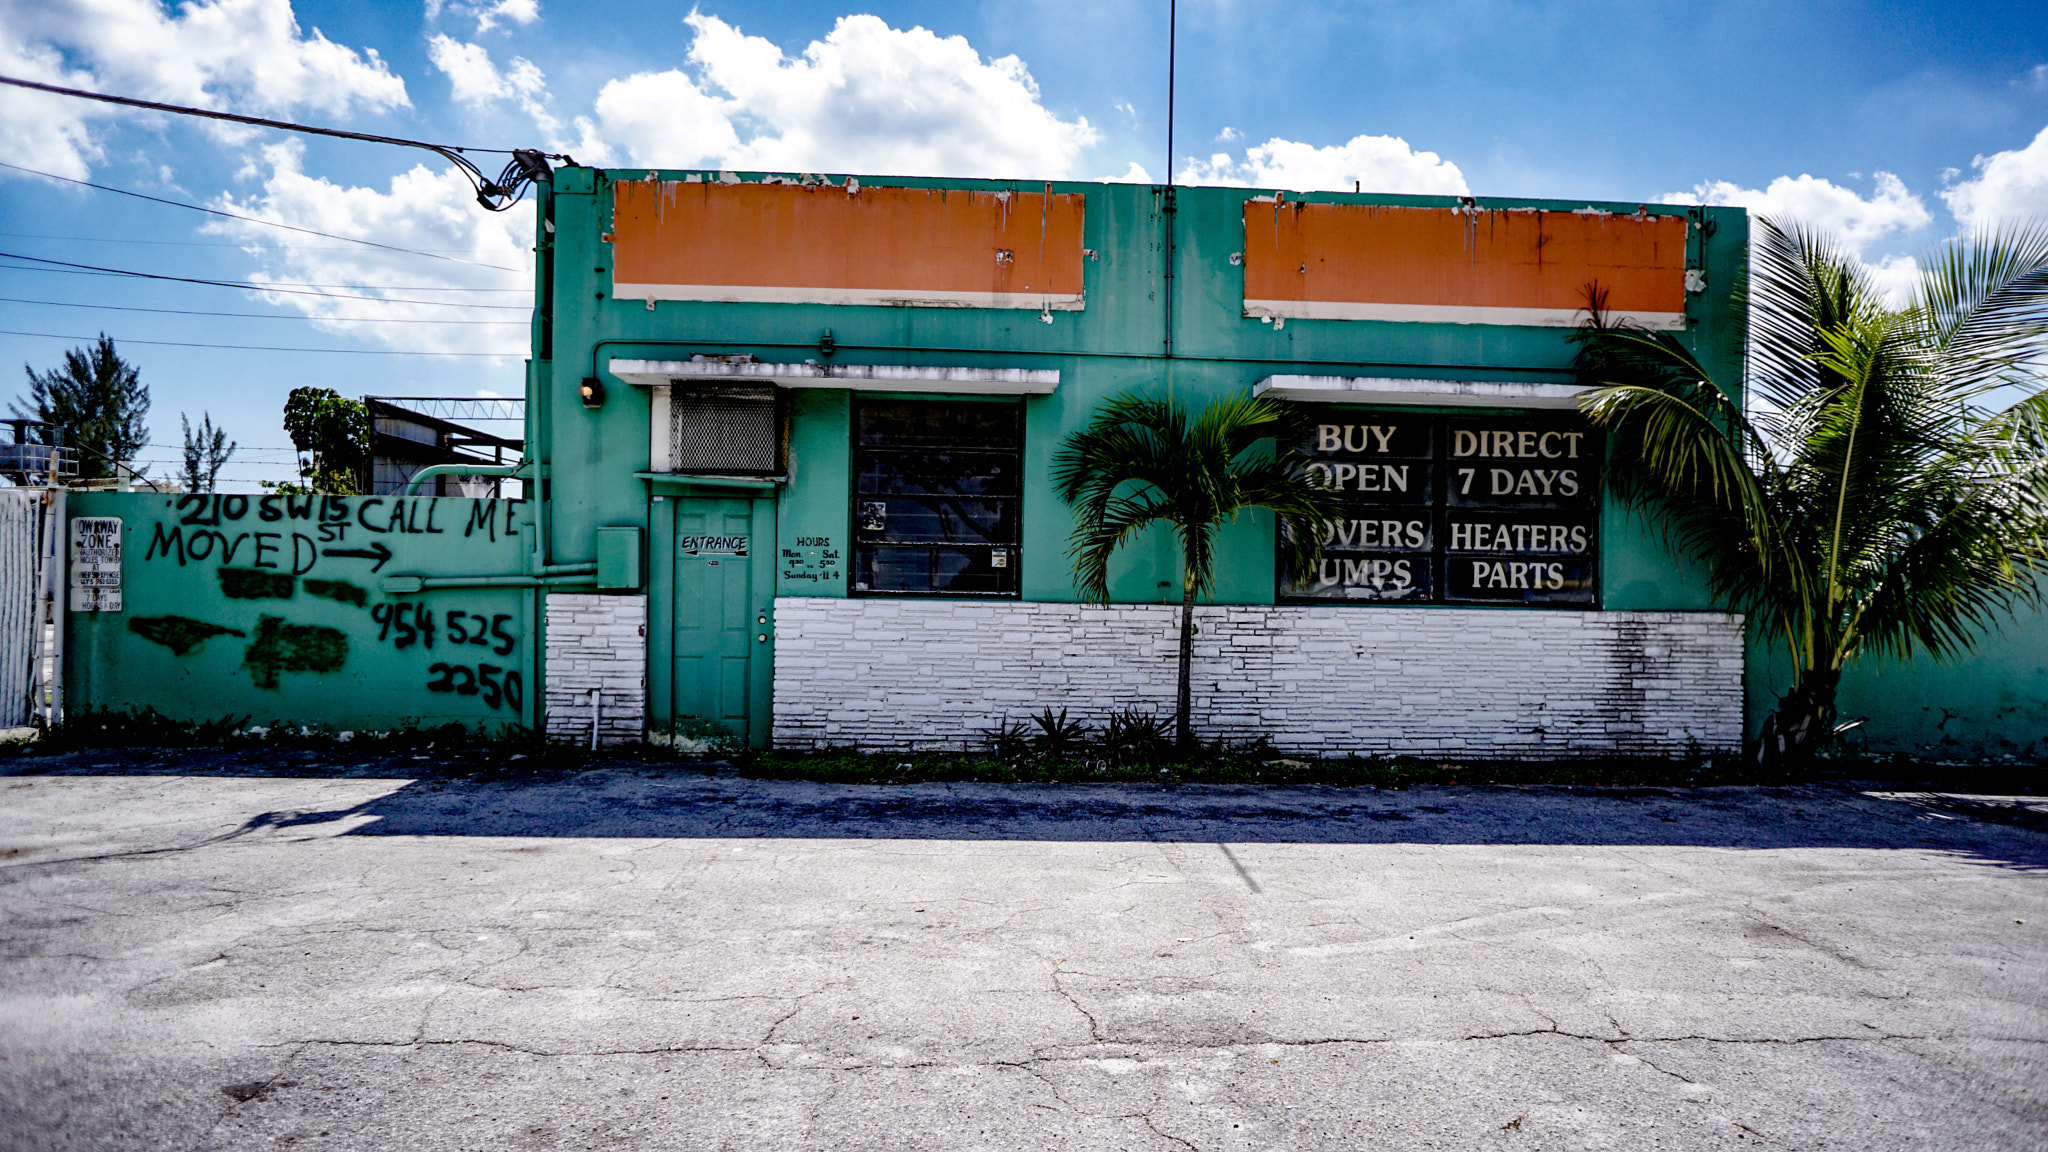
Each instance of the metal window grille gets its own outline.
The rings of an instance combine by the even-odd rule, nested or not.
[[[670,467],[677,472],[744,474],[771,474],[780,470],[780,440],[776,390],[771,386],[704,386],[673,389],[670,406]]]

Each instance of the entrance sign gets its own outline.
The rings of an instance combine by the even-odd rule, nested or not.
[[[1327,525],[1324,560],[1314,574],[1280,571],[1279,596],[1291,601],[1502,604],[1593,607],[1597,605],[1600,440],[1589,424],[1575,413],[1504,411],[1482,416],[1425,415],[1399,410],[1330,410],[1321,414],[1304,449],[1312,459],[1310,469],[1343,495],[1345,514]]]
[[[122,519],[118,517],[79,517],[72,520],[70,568],[70,609],[76,612],[117,612],[123,610]]]

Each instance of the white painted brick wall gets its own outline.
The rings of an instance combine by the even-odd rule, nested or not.
[[[1263,733],[1279,748],[1326,755],[1404,753],[1558,757],[1732,749],[1742,741],[1743,618],[1723,613],[1518,611],[1290,606],[1198,607],[1192,678],[1196,731],[1205,738],[1249,739]],[[999,724],[1051,707],[1098,725],[1111,711],[1133,706],[1169,717],[1174,709],[1178,606],[861,599],[777,599],[773,738],[787,747],[961,748]]]
[[[546,735],[588,743],[592,719],[590,691],[598,688],[601,715],[599,737],[602,744],[642,741],[647,717],[645,688],[647,603],[645,595],[604,595],[589,593],[550,593],[546,599]]]

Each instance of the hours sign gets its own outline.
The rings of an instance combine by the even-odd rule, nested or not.
[[[1314,573],[1279,572],[1281,600],[1314,602],[1511,604],[1592,607],[1597,604],[1600,444],[1594,429],[1576,413],[1504,411],[1485,415],[1423,415],[1408,411],[1332,409],[1320,415],[1306,450],[1314,473],[1344,497],[1344,516],[1327,524],[1324,558]]]

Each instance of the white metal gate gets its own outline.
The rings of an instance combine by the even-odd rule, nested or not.
[[[60,705],[55,689],[57,636],[53,635],[60,625],[56,579],[59,568],[57,551],[62,513],[62,494],[40,488],[0,489],[0,728],[19,728],[38,720],[52,722]]]

